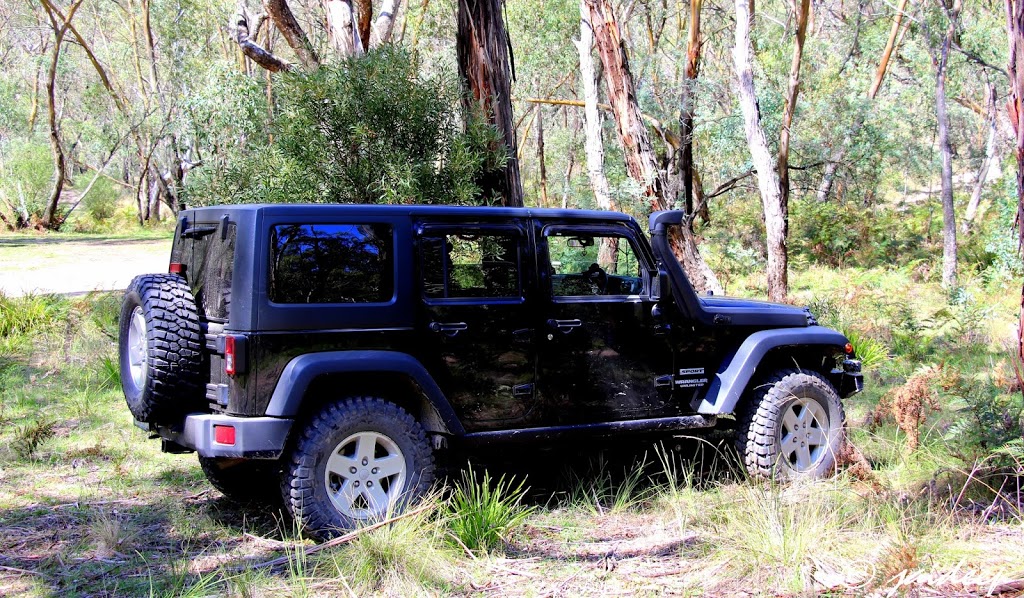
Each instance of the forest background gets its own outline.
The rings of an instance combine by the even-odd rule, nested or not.
[[[262,2],[172,0],[12,0],[0,5],[0,183],[0,250],[31,262],[25,239],[166,237],[182,206],[258,201],[438,203],[617,209],[644,220],[652,209],[684,208],[692,224],[677,246],[697,287],[810,305],[821,321],[846,332],[868,370],[868,391],[847,404],[854,450],[845,474],[813,490],[737,485],[731,468],[661,457],[660,467],[598,464],[593,474],[555,481],[544,500],[506,489],[511,510],[541,500],[495,543],[481,548],[452,530],[449,499],[436,496],[426,516],[348,552],[305,558],[301,536],[197,493],[202,474],[132,438],[119,393],[112,342],[116,296],[0,298],[0,448],[2,589],[46,593],[57,587],[83,593],[149,588],[168,593],[311,591],[447,592],[514,591],[549,582],[551,591],[600,591],[611,580],[623,588],[722,593],[753,586],[779,593],[830,590],[890,592],[912,587],[973,592],[1024,589],[1024,572],[1014,555],[1022,537],[1022,370],[1017,346],[1022,264],[1014,225],[1019,203],[1016,68],[1020,5],[956,0],[608,1],[269,0]],[[269,567],[242,573],[231,567],[278,549],[290,555],[286,572]],[[607,563],[622,542],[638,544],[617,571]]]

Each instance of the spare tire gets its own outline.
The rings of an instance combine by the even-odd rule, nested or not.
[[[121,309],[119,331],[119,356],[122,387],[129,408],[135,419],[141,422],[168,422],[200,406],[204,395],[201,391],[202,338],[196,302],[185,280],[175,274],[149,274],[135,277],[126,290]]]

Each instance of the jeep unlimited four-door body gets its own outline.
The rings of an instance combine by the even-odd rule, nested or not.
[[[718,415],[735,415],[739,423],[738,446],[751,474],[784,478],[828,473],[844,435],[841,397],[859,391],[863,382],[846,337],[818,325],[808,310],[785,305],[696,294],[671,250],[673,229],[681,225],[681,212],[660,212],[650,216],[650,240],[630,216],[600,211],[409,206],[300,205],[250,205],[190,209],[180,213],[168,273],[138,277],[129,287],[122,310],[121,363],[126,398],[140,426],[163,439],[164,451],[196,451],[210,480],[225,493],[240,499],[283,486],[286,502],[312,532],[325,536],[385,511],[396,502],[420,492],[433,480],[433,451],[449,444],[536,442],[567,435],[663,434],[714,426]]]

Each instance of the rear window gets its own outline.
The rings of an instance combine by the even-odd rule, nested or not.
[[[392,226],[385,224],[354,224],[295,224],[274,226],[271,231],[271,250],[268,294],[272,302],[284,304],[377,303],[390,301],[394,293],[393,242]]]
[[[179,230],[172,252],[172,261],[179,262],[185,265],[185,275],[196,301],[201,317],[212,320],[227,320],[230,309],[233,268],[236,234],[236,225],[225,220],[218,223],[186,223],[184,230]]]

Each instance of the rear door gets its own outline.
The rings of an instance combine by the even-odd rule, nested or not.
[[[544,287],[546,292],[540,344],[538,386],[551,421],[572,424],[663,416],[671,411],[673,352],[667,335],[661,334],[651,313],[655,303],[649,296],[654,264],[645,246],[635,240],[636,232],[617,223],[586,226],[552,223],[541,227],[538,236],[540,270],[546,273]]]
[[[435,360],[431,368],[468,432],[511,427],[527,427],[537,419],[535,385],[536,354],[534,344],[536,331],[531,320],[531,302],[528,290],[534,272],[528,256],[528,232],[522,222],[505,220],[500,224],[468,224],[434,221],[420,224],[417,234],[421,313],[420,329],[425,347],[424,354]]]

